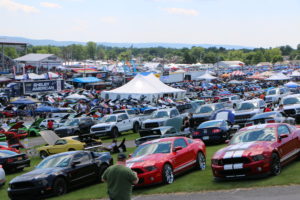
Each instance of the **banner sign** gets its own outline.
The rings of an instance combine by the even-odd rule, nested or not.
[[[23,88],[24,94],[27,94],[41,92],[58,91],[59,91],[63,90],[64,82],[63,80],[51,80],[49,81],[41,81],[27,82],[23,82]]]

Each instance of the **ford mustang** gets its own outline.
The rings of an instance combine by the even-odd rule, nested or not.
[[[265,175],[267,174],[276,175],[280,174],[283,165],[285,165],[299,156],[300,146],[300,129],[298,129],[292,125],[281,123],[273,123],[269,124],[264,124],[247,127],[239,130],[231,139],[228,146],[217,151],[212,158],[212,168],[213,174],[217,179],[251,177]]]
[[[126,161],[127,166],[137,173],[139,178],[139,183],[135,186],[153,185],[151,184],[162,183],[171,184],[174,180],[174,175],[176,175],[191,168],[196,167],[201,170],[204,170],[206,166],[206,148],[204,143],[200,140],[194,140],[189,138],[183,137],[170,137],[168,138],[163,138],[154,140],[144,143],[137,148],[132,155],[130,159]]]
[[[8,194],[11,199],[36,199],[53,195],[62,195],[67,192],[67,190],[73,187],[83,186],[94,181],[100,181],[102,174],[107,167],[113,163],[111,155],[107,152],[101,153],[86,151],[71,151],[50,156],[41,161],[33,171],[24,174],[16,177],[9,182]]]

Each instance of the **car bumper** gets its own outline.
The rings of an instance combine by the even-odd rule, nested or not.
[[[37,199],[43,197],[51,196],[52,192],[52,188],[46,188],[42,186],[38,187],[30,188],[18,189],[14,189],[8,188],[8,196],[12,199],[16,200],[21,199],[19,200],[30,199]]]
[[[26,160],[19,161],[17,162],[9,163],[3,166],[4,169],[9,171],[12,170],[17,169],[21,169],[26,167],[30,167],[30,160],[28,159]]]
[[[193,139],[200,139],[204,142],[207,143],[222,142],[226,140],[227,139],[227,135],[224,133],[223,134],[215,135],[209,135],[205,136],[203,135],[193,136]]]
[[[160,170],[154,170],[154,171],[142,173],[143,174],[138,174],[139,181],[138,184],[135,185],[135,187],[139,187],[148,185],[152,185],[160,183],[163,181],[162,178],[162,174]]]
[[[248,177],[254,177],[267,174],[270,173],[270,161],[271,160],[267,159],[261,161],[253,162],[246,164],[230,164],[219,166],[221,165],[216,165],[212,164],[212,169],[214,177],[224,179],[230,179]]]

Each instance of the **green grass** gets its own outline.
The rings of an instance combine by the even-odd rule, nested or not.
[[[120,135],[118,138],[116,138],[119,143],[123,138],[126,138],[126,141],[135,140],[135,139],[140,137],[141,136],[137,133],[132,132],[134,131],[129,131],[121,133],[121,137]],[[110,137],[104,136],[106,137],[102,137],[99,139],[101,139],[103,143],[107,143],[112,141],[112,138]]]
[[[258,179],[216,182],[214,182],[210,166],[210,159],[214,152],[226,145],[217,145],[215,146],[207,146],[207,169],[204,171],[198,171],[194,170],[175,178],[175,182],[170,185],[160,185],[142,188],[140,189],[134,189],[133,194],[134,195],[156,194],[163,193],[188,192],[197,192],[214,190],[218,190],[240,188],[262,187],[280,185],[300,184],[300,176],[296,176],[300,173],[300,164],[299,160],[294,161],[286,167],[284,167],[282,172],[279,176],[273,177],[269,177]],[[101,183],[92,185],[79,189],[71,191],[67,194],[61,197],[53,198],[51,199],[55,200],[79,200],[90,199],[103,198],[107,197],[106,192],[106,183]],[[7,185],[0,189],[0,199],[3,200],[7,199],[6,189],[7,187]],[[17,172],[17,174],[9,175],[7,177],[8,181],[12,178],[16,176],[22,174]],[[36,158],[32,160],[33,166],[41,160]],[[128,154],[132,152],[135,148],[128,148]],[[26,172],[30,171],[32,167],[26,169]],[[114,160],[116,160],[116,154],[113,154]]]

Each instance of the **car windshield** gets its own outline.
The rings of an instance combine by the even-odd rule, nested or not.
[[[296,104],[300,103],[300,97],[290,97],[292,98],[287,98],[283,100],[283,104],[285,105],[289,105]]]
[[[117,121],[116,116],[105,116],[99,121],[104,122],[116,122]]]
[[[148,110],[144,110],[143,114],[148,115],[152,114],[155,110],[156,112],[156,109],[146,109]]]
[[[199,111],[198,113],[208,113],[213,111],[212,107],[208,106],[202,106]]]
[[[166,111],[159,111],[154,113],[153,112],[152,118],[162,118],[169,117],[168,112]]]
[[[222,123],[222,121],[206,121],[208,122],[204,122],[197,127],[199,128],[203,128],[216,127],[220,127]]]
[[[71,160],[72,156],[67,154],[68,155],[59,155],[53,156],[46,158],[41,162],[37,166],[36,168],[41,169],[48,168],[63,167],[67,167],[69,164]]]
[[[261,114],[255,115],[249,120],[259,119],[258,118],[260,119],[263,118],[272,118],[276,117],[276,114],[278,113],[274,112],[266,112]]]
[[[253,103],[245,102],[247,103],[242,103],[238,105],[237,110],[251,110],[252,109],[257,108],[257,103]]]
[[[248,129],[244,131],[238,131],[233,137],[230,142],[230,144],[235,144],[243,142],[263,141],[273,141],[276,139],[275,130],[276,129],[272,128],[268,127],[270,128],[264,128]]]
[[[267,93],[267,95],[275,95],[276,94],[276,90],[269,90]]]
[[[145,144],[138,147],[134,152],[132,156],[135,157],[144,156],[152,154],[165,153],[170,153],[171,149],[171,142],[157,142],[155,143]]]
[[[75,126],[79,124],[79,119],[74,119],[66,121],[66,126]]]

